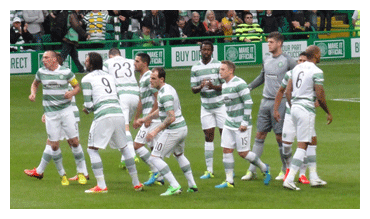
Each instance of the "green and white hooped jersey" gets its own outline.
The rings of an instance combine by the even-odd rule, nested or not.
[[[204,79],[211,80],[214,85],[219,85],[224,82],[219,76],[219,70],[221,62],[216,60],[212,58],[210,62],[207,65],[203,64],[201,60],[191,68],[191,76],[190,81],[191,87],[199,86]],[[218,91],[205,87],[200,91],[201,101],[201,105],[206,109],[213,109],[221,107],[223,103],[222,99],[222,95],[221,91]]]
[[[251,117],[253,102],[250,95],[250,91],[248,87],[246,82],[242,79],[236,76],[234,76],[229,82],[225,82],[222,86],[222,93],[226,108],[227,117],[224,125],[231,129],[236,130],[242,125],[244,126],[248,126],[252,125]]]
[[[122,110],[119,101],[117,94],[116,88],[113,77],[107,73],[101,70],[96,70],[89,73],[83,77],[81,81],[84,100],[84,106],[89,112],[94,111],[94,120],[101,119],[107,117],[119,116],[123,116]]]
[[[295,67],[292,71],[292,84],[293,86],[292,99],[291,101],[292,105],[300,105],[309,111],[315,113],[315,106],[314,104],[316,100],[316,94],[314,88],[315,84],[319,85],[323,85],[324,79],[323,71],[317,67],[314,63],[307,61],[300,64]]]
[[[143,117],[147,116],[149,114],[153,107],[155,99],[154,97],[154,93],[158,92],[156,91],[158,90],[150,86],[150,76],[151,72],[150,70],[145,73],[142,76],[139,82],[140,86],[140,95],[142,106],[142,111]]]
[[[127,59],[121,56],[116,56],[114,57],[109,59],[104,62],[103,66],[103,70],[110,74],[111,75],[115,78],[118,95],[126,94],[130,94],[139,96],[139,88],[135,75],[135,71],[134,62],[136,62],[132,59]]]
[[[52,112],[63,110],[71,105],[71,99],[65,99],[64,96],[68,89],[69,82],[75,78],[74,72],[73,74],[70,69],[62,66],[58,66],[57,70],[51,71],[44,67],[40,68],[36,73],[35,80],[42,83],[43,87],[43,106],[45,114]]]
[[[286,89],[288,82],[291,77],[291,71],[293,70],[291,70],[287,72],[286,73],[282,81],[281,86],[282,87]],[[288,102],[286,102],[286,112],[284,113],[288,114],[292,114],[290,112],[290,106]]]
[[[166,112],[170,110],[174,110],[175,114],[176,120],[166,128],[172,130],[187,126],[184,118],[182,115],[180,102],[176,91],[171,85],[167,84],[165,84],[158,92],[157,100],[158,104],[159,112],[159,117],[162,122],[164,121],[167,116]]]

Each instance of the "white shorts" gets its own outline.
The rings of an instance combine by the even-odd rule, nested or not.
[[[60,139],[59,138],[60,141],[65,140],[69,140],[64,130],[61,130]],[[79,131],[78,122],[76,122],[76,127],[78,132],[78,136],[77,136],[79,139]]]
[[[96,121],[93,121],[90,129],[88,141],[88,146],[92,146],[101,149],[106,149],[108,142],[111,148],[115,149],[119,149],[125,147],[127,143],[126,134],[124,123],[125,121],[123,116],[111,116],[113,117],[108,117],[100,119]]]
[[[59,141],[62,137],[61,135],[63,131],[68,140],[77,137],[78,137],[78,125],[76,121],[72,107],[68,107],[58,112],[51,112],[45,113],[45,122],[46,130],[48,137],[49,141]]]
[[[222,105],[221,107],[214,109],[205,109],[202,105],[201,108],[201,113],[200,117],[202,126],[202,130],[204,130],[216,127],[222,129],[225,122],[226,116],[226,109],[225,105]]]
[[[121,94],[119,98],[120,98],[120,103],[125,119],[126,125],[129,124],[133,117],[136,111],[138,104],[139,100],[139,96],[135,95],[125,94]]]
[[[294,142],[294,140],[296,136],[296,131],[293,123],[291,114],[287,114],[286,112],[283,125],[282,138],[282,140],[286,142]]]
[[[163,131],[157,134],[151,142],[147,142],[146,139],[147,134],[153,130],[159,125],[161,124],[160,120],[153,120],[149,127],[145,127],[145,124],[142,125],[135,138],[134,142],[142,144],[147,144],[150,148],[154,147],[155,142],[156,142]]]
[[[221,147],[231,149],[235,149],[239,152],[250,151],[250,147],[252,130],[252,126],[248,126],[248,127],[247,131],[243,132],[242,132],[238,130],[232,130],[225,126],[222,132],[221,141]]]
[[[295,136],[296,138],[296,133],[295,126],[294,126],[291,114],[285,114],[284,124],[283,127],[282,140],[286,142],[294,142]],[[316,136],[315,129],[313,131],[313,136]]]
[[[297,134],[297,141],[300,142],[311,142],[313,136],[315,136],[315,128],[314,130],[315,124],[315,118],[316,114],[307,110],[302,106],[298,105],[293,105],[291,109],[292,120]]]
[[[154,156],[164,158],[164,157],[168,157],[172,154],[180,155],[180,154],[184,153],[185,143],[185,139],[187,135],[188,130],[187,127],[181,127],[183,128],[176,129],[176,131],[165,129],[158,139],[155,145],[151,154]]]

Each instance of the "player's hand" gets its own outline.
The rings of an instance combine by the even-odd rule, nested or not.
[[[327,122],[328,120],[327,125],[329,125],[331,123],[333,118],[331,114],[329,114],[331,113],[327,114]]]
[[[74,96],[72,91],[67,91],[64,96],[65,99],[70,99],[71,100],[73,96]]]
[[[141,126],[138,122],[138,119],[135,119],[133,123],[133,128],[136,129],[140,127]]]
[[[36,95],[32,94],[29,95],[29,100],[33,102],[35,102]]]
[[[42,122],[45,123],[45,115],[44,113],[41,119]]]
[[[239,128],[240,133],[241,132],[243,132],[247,131],[247,126],[245,126],[241,125]]]
[[[146,141],[149,142],[153,140],[156,134],[155,131],[153,131],[149,132],[146,136]]]
[[[138,120],[137,118],[137,122],[139,126],[143,126],[141,125],[145,123],[145,122],[143,118],[139,118]]]
[[[89,114],[88,110],[85,108],[84,107],[83,111],[85,114]]]
[[[280,113],[278,111],[274,111],[274,118],[278,123],[280,121],[281,117],[280,118]]]

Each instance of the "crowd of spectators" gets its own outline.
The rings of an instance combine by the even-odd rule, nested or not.
[[[89,45],[90,47],[99,48],[103,48],[105,44],[101,42],[107,39],[107,29],[107,25],[113,26],[114,30],[114,39],[143,39],[146,41],[136,41],[131,43],[127,43],[123,46],[140,45],[146,47],[157,45],[163,45],[165,41],[157,39],[168,38],[179,38],[169,42],[173,45],[180,44],[196,44],[201,42],[191,37],[197,37],[212,36],[212,41],[225,42],[249,42],[262,41],[262,34],[267,34],[273,31],[288,32],[308,32],[316,30],[325,30],[325,22],[321,22],[320,29],[317,26],[317,16],[327,20],[326,30],[330,31],[332,11],[300,10],[233,10],[226,11],[220,10],[199,10],[195,11],[187,10],[166,10],[162,11],[158,10],[137,11],[127,10],[95,10],[91,11],[81,10],[76,10],[78,27],[74,26],[67,31],[71,32],[76,28],[81,28],[85,31],[77,30],[78,36],[78,41],[83,41],[100,42]],[[56,18],[62,11],[42,10],[14,10],[10,12],[11,44],[36,43],[43,43],[43,35],[51,35]],[[310,36],[297,34],[293,35],[292,39],[305,39]],[[42,46],[38,45],[39,46],[20,48],[23,49],[43,50]],[[56,42],[61,41],[52,37],[51,41]],[[10,51],[16,51],[17,47],[13,47]],[[220,36],[216,38],[213,36]]]

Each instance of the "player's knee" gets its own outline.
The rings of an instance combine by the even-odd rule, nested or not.
[[[79,146],[79,142],[78,137],[76,137],[71,139],[70,139],[67,141],[70,146],[74,147],[78,147]]]
[[[267,134],[267,132],[257,132],[256,134],[256,138],[259,139],[264,140],[266,138]]]
[[[245,158],[247,155],[249,151],[244,151],[242,152],[238,152],[239,156],[243,158]]]

